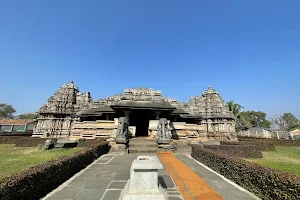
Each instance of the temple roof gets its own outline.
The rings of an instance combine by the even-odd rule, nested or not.
[[[101,116],[103,112],[104,113],[115,113],[115,111],[108,105],[102,105],[104,106],[90,108],[90,109],[79,111],[81,112],[76,113],[77,116]]]
[[[173,107],[168,102],[161,100],[154,101],[150,101],[132,100],[122,100],[118,102],[115,104],[111,106],[114,108],[118,108],[116,107],[122,108],[126,108],[124,107],[131,108],[143,108],[148,109],[146,108],[155,109],[164,109],[173,110],[177,109]]]
[[[216,90],[209,86],[208,89],[203,92],[201,96],[191,96],[190,100],[186,103],[180,102],[173,98],[168,98],[162,95],[162,91],[143,87],[139,88],[125,89],[123,94],[116,94],[105,99],[96,100],[93,102],[89,93],[80,93],[78,88],[71,79],[69,83],[65,84],[61,87],[49,98],[48,103],[41,107],[39,111],[40,114],[57,114],[72,115],[76,113],[76,116],[100,116],[104,113],[114,113],[118,110],[123,109],[137,109],[160,110],[168,110],[173,115],[179,115],[185,118],[193,118],[204,119],[215,118],[234,119],[234,115],[229,110],[227,105]]]
[[[177,108],[176,110],[171,113],[172,114],[187,114],[189,113],[180,108]]]

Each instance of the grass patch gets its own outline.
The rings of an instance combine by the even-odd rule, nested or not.
[[[59,149],[45,150],[34,147],[17,147],[13,144],[0,144],[0,180],[4,178],[13,174],[18,173],[30,167],[44,163],[52,159],[56,159],[60,157],[60,156],[64,156],[71,155],[80,150],[84,148],[80,147],[65,149]]]
[[[276,151],[272,152],[266,152],[268,151],[263,152],[263,158],[261,159],[247,159],[248,161],[257,163],[263,166],[269,167],[275,169],[285,172],[291,173],[300,176],[300,146],[276,146]]]

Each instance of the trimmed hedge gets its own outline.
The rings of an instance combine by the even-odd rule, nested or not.
[[[285,199],[287,200],[300,199],[300,178],[294,175],[282,172],[276,170],[261,166],[257,164],[248,162],[244,160],[218,152],[203,148],[198,145],[192,145],[192,157],[216,171],[231,180],[255,194],[259,197],[263,199]]]
[[[277,139],[273,139],[273,143],[274,141],[275,145],[280,146],[300,146],[300,140],[289,140]]]
[[[260,149],[257,145],[204,145],[203,147],[206,149],[208,149],[221,152],[226,152],[226,154],[233,156],[247,158],[263,158],[262,153]]]
[[[273,143],[275,147],[276,146],[300,146],[300,140],[292,140],[278,139],[272,138],[274,139],[268,139],[254,138],[242,137],[238,137],[238,140],[241,141],[245,142],[260,143],[258,144],[265,143]]]
[[[8,132],[0,131],[0,136],[32,136],[33,131],[32,130],[30,131],[20,132],[16,131]]]
[[[221,145],[255,145],[259,146],[260,150],[263,151],[276,151],[275,145],[273,141],[272,140],[262,139],[257,139],[255,140],[251,140],[235,142],[227,141],[220,141]]]
[[[36,147],[40,144],[44,144],[46,140],[46,138],[31,137],[21,136],[0,136],[0,144],[16,144],[16,147]]]
[[[22,200],[24,199],[37,200],[41,198],[50,192],[82,169],[84,168],[97,158],[102,155],[108,152],[109,147],[107,142],[103,142],[95,146],[84,149],[71,156],[63,156],[56,160],[51,160],[44,164],[39,165],[28,169],[19,174],[9,177],[1,181],[0,188],[0,199],[3,200]]]
[[[81,138],[78,140],[78,144],[77,147],[87,147],[96,145],[104,142],[106,140],[104,139],[89,139]]]

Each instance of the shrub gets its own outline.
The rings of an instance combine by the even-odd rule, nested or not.
[[[39,145],[40,144],[44,144],[46,140],[46,138],[29,137],[25,136],[0,136],[0,144],[16,144],[16,147],[35,147]]]
[[[33,167],[26,170],[21,173],[7,178],[1,181],[0,188],[0,199],[10,200],[20,199],[18,200],[27,199],[33,200],[41,198],[64,182],[65,181],[85,167],[98,157],[108,152],[108,145],[106,142],[102,142],[102,143],[82,150],[71,156],[63,156],[56,160],[49,161],[44,164]]]
[[[281,172],[276,170],[261,166],[257,164],[248,162],[244,160],[215,151],[203,148],[198,145],[192,145],[192,157],[206,165],[219,173],[255,194],[259,197],[263,199],[300,199],[300,179],[294,175],[286,173]]]
[[[272,140],[268,139],[257,139],[253,140],[243,140],[238,142],[224,141],[220,141],[221,145],[255,145],[259,146],[260,150],[263,151],[276,151],[274,142]]]
[[[99,144],[100,143],[102,143],[106,140],[104,139],[99,138],[101,139],[91,139],[81,138],[79,139],[78,140],[78,145],[76,146],[81,147],[87,147]]]
[[[242,137],[238,137],[238,139],[239,141],[255,143],[260,144],[265,143],[267,145],[268,145],[267,143],[272,143],[277,146],[300,146],[300,140],[293,140],[277,139],[274,138],[270,139],[266,139],[254,138]]]
[[[298,140],[290,140],[276,139],[272,139],[275,144],[275,145],[280,146],[300,146],[300,141]]]
[[[204,145],[203,147],[206,149],[208,149],[221,152],[226,152],[226,154],[238,157],[249,158],[262,158],[262,153],[259,147],[260,146],[254,145]]]

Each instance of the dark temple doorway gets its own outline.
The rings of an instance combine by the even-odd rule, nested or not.
[[[136,126],[136,132],[135,136],[138,137],[146,137],[148,136],[149,118],[149,113],[146,111],[135,111],[131,113],[130,114],[130,118],[129,125],[132,126]]]

